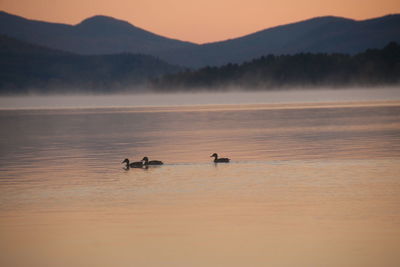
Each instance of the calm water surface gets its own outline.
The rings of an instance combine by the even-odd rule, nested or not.
[[[0,110],[0,266],[294,266],[400,266],[400,102],[364,102],[347,104],[234,105],[222,106],[62,109]],[[144,156],[165,161],[165,166],[125,171],[121,164],[122,159],[140,160]],[[209,156],[214,152],[232,158],[232,164],[213,165]]]

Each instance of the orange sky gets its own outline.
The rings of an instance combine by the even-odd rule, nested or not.
[[[363,19],[381,16],[387,14],[400,13],[400,0],[338,0],[334,1],[318,0],[83,0],[0,0],[0,10],[32,19],[71,24],[76,24],[88,17],[99,14],[113,17],[128,21],[134,25],[164,36],[192,42],[201,43],[216,41],[237,37],[270,27],[306,19],[317,16],[332,15],[358,19]]]

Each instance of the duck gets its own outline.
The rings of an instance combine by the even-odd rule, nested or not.
[[[161,161],[157,160],[153,160],[149,161],[148,157],[144,157],[142,160],[142,163],[143,161],[145,166],[152,165],[162,165],[165,164]]]
[[[143,161],[136,162],[132,162],[130,163],[129,159],[126,158],[121,164],[126,163],[126,167],[127,169],[132,168],[142,168],[144,166]]]
[[[218,154],[216,153],[213,154],[209,157],[214,157],[214,163],[229,163],[230,161],[230,159],[228,158],[218,158]]]

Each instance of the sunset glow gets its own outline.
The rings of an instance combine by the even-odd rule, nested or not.
[[[128,21],[136,26],[167,37],[199,43],[213,42],[237,37],[267,28],[319,16],[331,15],[345,17],[359,20],[382,16],[387,14],[400,13],[400,2],[396,0],[373,0],[369,1],[357,0],[341,0],[331,1],[309,0],[250,0],[246,1],[232,0],[204,0],[200,1],[176,0],[117,0],[113,1],[101,0],[89,0],[85,1],[71,0],[50,1],[46,0],[0,0],[0,10],[31,19],[70,24],[76,24],[88,17],[95,15],[105,15]]]

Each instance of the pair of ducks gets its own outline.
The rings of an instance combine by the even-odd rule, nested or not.
[[[163,163],[162,161],[154,160],[149,161],[148,157],[144,157],[141,161],[137,162],[133,162],[131,163],[130,164],[129,159],[125,159],[122,163],[122,164],[125,163],[126,164],[126,168],[139,168],[146,167],[152,165],[163,165]],[[231,159],[227,158],[218,158],[218,154],[216,152],[209,157],[214,157],[214,163],[229,163]]]
[[[163,165],[163,163],[162,161],[154,160],[149,161],[148,157],[144,157],[141,161],[136,162],[132,162],[130,163],[129,159],[126,158],[122,163],[122,164],[125,163],[127,169],[132,168],[141,168],[146,167],[152,165]]]

